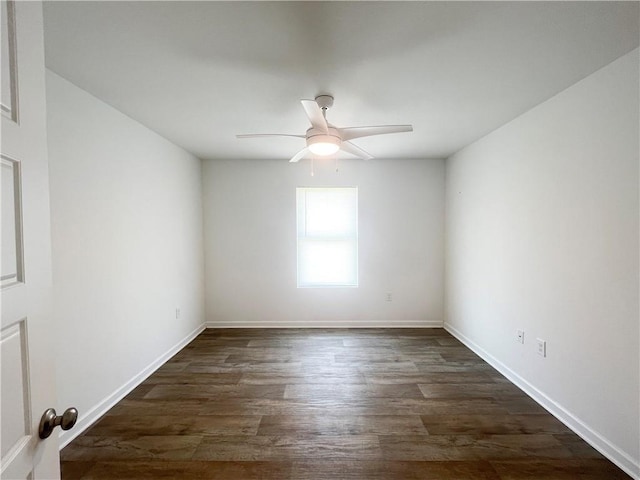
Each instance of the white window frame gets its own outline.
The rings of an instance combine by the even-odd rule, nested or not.
[[[358,187],[296,187],[297,245],[297,288],[357,288],[359,282],[358,267]],[[343,234],[321,235],[309,234],[306,227],[308,223],[307,214],[307,192],[327,193],[347,189],[352,190],[354,194],[354,224],[350,231]],[[352,281],[306,281],[301,274],[303,258],[302,253],[304,242],[314,242],[319,245],[334,242],[346,243],[347,249],[351,248],[353,264],[345,268],[352,270]]]

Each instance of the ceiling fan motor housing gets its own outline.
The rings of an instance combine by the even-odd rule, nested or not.
[[[328,133],[316,128],[311,128],[307,130],[306,137],[307,148],[308,148],[314,153],[322,155],[335,153],[340,147],[342,141],[337,129],[333,127],[328,127]]]
[[[329,126],[327,132],[322,131],[321,129],[313,128],[308,129],[306,133],[307,145],[310,145],[316,143],[332,143],[341,144],[341,138],[339,133],[337,129]]]

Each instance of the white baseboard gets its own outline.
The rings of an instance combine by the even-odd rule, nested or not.
[[[508,367],[451,325],[445,322],[443,327],[455,337],[496,369],[569,428],[634,479],[640,480],[640,462],[632,457],[587,425],[577,417]]]
[[[82,433],[117,403],[153,373],[168,360],[183,348],[205,329],[205,325],[202,324],[177,343],[166,352],[160,356],[140,372],[111,394],[97,404],[86,413],[80,415],[76,424],[73,429],[61,432],[59,436],[61,449]]]
[[[324,321],[320,320],[306,321],[297,320],[293,321],[268,321],[228,322],[206,322],[206,328],[443,328],[443,322],[440,320],[421,320],[399,321]]]

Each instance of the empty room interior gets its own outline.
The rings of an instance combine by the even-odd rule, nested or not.
[[[640,479],[639,2],[358,2],[2,1],[2,478],[360,479],[584,479]]]

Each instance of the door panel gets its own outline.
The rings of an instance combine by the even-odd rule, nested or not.
[[[13,450],[17,449],[24,440],[30,435],[31,415],[31,408],[29,394],[28,361],[26,331],[26,320],[22,320],[7,326],[0,332],[0,353],[2,364],[2,378],[3,384],[1,394],[2,407],[1,416],[3,431],[2,443],[0,447],[1,458],[5,458]]]
[[[1,389],[0,442],[0,477],[4,479],[30,479],[59,478],[58,432],[45,440],[40,440],[38,434],[39,418],[48,407],[57,407],[55,393],[55,347],[52,343],[50,229],[48,171],[46,143],[46,116],[42,6],[40,2],[1,0],[2,84],[0,105],[2,128],[0,151],[2,163],[1,194],[1,269],[2,321],[0,331]]]
[[[15,12],[14,3],[10,1],[1,1],[1,24],[2,38],[0,55],[2,59],[2,67],[0,109],[3,115],[17,123],[17,70],[16,63],[17,59],[16,44],[15,19]]]
[[[2,219],[1,257],[0,262],[1,273],[0,280],[0,286],[4,287],[23,282],[23,259],[22,252],[23,248],[22,225],[21,190],[22,185],[20,171],[20,162],[0,154],[1,204],[0,218]]]

